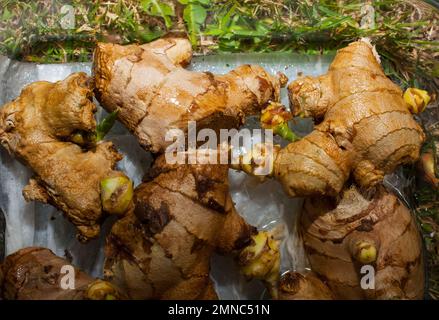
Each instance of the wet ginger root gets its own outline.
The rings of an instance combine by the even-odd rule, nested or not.
[[[412,107],[403,98],[403,93],[399,87],[386,77],[372,45],[366,41],[357,41],[338,51],[326,74],[318,77],[304,77],[292,82],[288,87],[293,114],[312,118],[321,122],[310,136],[282,150],[275,166],[275,175],[282,181],[289,195],[309,195],[324,194],[334,196],[339,193],[351,171],[356,181],[361,187],[370,188],[381,182],[385,174],[394,170],[398,165],[416,161],[419,156],[420,148],[426,136],[411,114]],[[309,186],[303,185],[305,180],[312,181]]]
[[[196,121],[197,129],[209,128],[216,130],[240,127],[247,115],[259,113],[269,101],[278,101],[280,88],[286,84],[287,79],[283,73],[274,78],[258,65],[242,65],[224,75],[215,75],[209,72],[200,72],[190,71],[183,68],[192,59],[192,50],[189,40],[181,38],[165,38],[143,45],[130,45],[124,46],[107,43],[98,43],[94,56],[94,64],[93,69],[96,86],[96,96],[101,105],[109,111],[119,110],[118,118],[137,138],[146,150],[161,154],[172,141],[166,141],[166,135],[170,129],[180,129],[187,133],[188,121]]]
[[[57,256],[49,249],[37,247],[24,248],[8,256],[0,267],[0,273],[4,275],[3,281],[0,281],[0,298],[8,300],[108,300],[123,299],[124,295],[120,290],[111,284],[105,281],[92,278],[84,272],[72,266],[70,262]],[[69,278],[63,279],[66,275]]]
[[[331,290],[337,299],[423,299],[425,277],[422,247],[422,242],[416,222],[410,211],[399,201],[397,197],[380,187],[371,199],[366,198],[357,188],[352,187],[344,190],[341,194],[341,199],[337,204],[334,199],[324,198],[310,198],[305,200],[304,209],[301,220],[301,235],[311,268],[326,284]]]
[[[334,300],[335,296],[322,280],[318,278],[315,274],[309,271],[301,272],[295,272],[289,271],[282,275],[279,284],[278,300]]]
[[[260,231],[251,237],[251,242],[240,252],[238,261],[241,266],[241,273],[249,279],[262,279],[272,298],[277,298],[277,287],[279,278],[280,264],[279,241],[275,239],[271,233],[266,231]]]
[[[424,132],[413,118],[411,111],[415,110],[409,100],[404,100],[402,90],[385,75],[372,46],[367,41],[357,41],[338,51],[327,74],[317,77],[303,77],[289,84],[288,89],[293,114],[314,118],[319,123],[313,132],[301,140],[290,144],[279,152],[274,162],[274,176],[279,179],[290,196],[301,196],[324,195],[336,196],[342,189],[351,172],[359,186],[368,189],[373,187],[382,181],[385,174],[391,172],[399,165],[416,161],[419,156],[421,146],[425,138]]]
[[[276,241],[268,238],[265,232],[257,233],[255,228],[247,224],[236,211],[229,193],[227,165],[173,165],[167,164],[163,155],[156,160],[145,182],[135,189],[134,209],[114,224],[107,239],[104,273],[107,279],[125,291],[131,299],[216,299],[217,295],[209,275],[211,255],[215,252],[239,256],[238,260],[244,275],[264,280],[270,289],[276,284],[279,276],[279,263],[280,257]],[[266,266],[260,265],[266,261]],[[265,246],[269,241],[269,247]]]
[[[27,201],[34,200],[51,204],[63,211],[66,217],[77,227],[79,240],[84,241],[97,237],[105,213],[121,213],[126,209],[130,195],[131,181],[122,173],[113,169],[121,157],[110,142],[99,142],[92,148],[85,150],[79,145],[72,142],[74,136],[94,134],[96,130],[94,115],[96,108],[92,101],[92,90],[89,79],[84,73],[74,73],[64,80],[53,83],[41,81],[30,84],[23,89],[20,96],[0,109],[0,142],[8,151],[32,169],[35,175],[22,192]],[[101,191],[105,191],[105,186],[101,188],[101,183],[110,181],[118,178],[121,182],[101,199]],[[103,210],[103,199],[106,205]]]

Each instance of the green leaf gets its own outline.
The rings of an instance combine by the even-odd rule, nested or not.
[[[235,28],[231,31],[236,35],[246,37],[262,37],[266,35],[268,33],[265,31],[251,30],[245,29]]]
[[[144,11],[153,16],[155,16],[163,18],[165,23],[166,27],[169,28],[172,26],[172,21],[170,17],[175,15],[173,7],[167,4],[160,1],[154,0],[142,0],[141,5]]]
[[[351,17],[345,17],[340,19],[339,20],[335,19],[328,18],[324,20],[323,19],[319,25],[319,27],[322,29],[326,29],[333,28],[342,24],[342,23],[351,19]]]
[[[338,16],[338,13],[329,9],[330,8],[325,7],[321,5],[319,5],[318,8],[320,11],[324,13],[328,16]]]
[[[156,29],[151,30],[148,28],[142,28],[137,31],[134,36],[139,38],[144,42],[150,42],[162,36],[163,36],[164,32],[161,30],[154,30]]]
[[[3,12],[1,20],[4,21],[6,21],[10,19],[13,15],[13,13],[11,13],[6,7],[4,11],[5,12]]]
[[[185,8],[183,14],[183,18],[187,26],[187,29],[189,33],[189,37],[191,42],[193,46],[196,46],[198,41],[198,36],[200,29],[200,27],[204,22],[207,16],[207,11],[203,6],[196,4],[188,4]]]
[[[106,136],[113,126],[117,118],[118,112],[119,114],[119,108],[108,115],[97,125],[96,130],[96,142],[98,142],[102,140]]]
[[[216,29],[210,29],[206,32],[203,34],[207,35],[214,36],[219,36],[223,34],[224,32],[223,30],[215,28]]]
[[[226,14],[222,17],[220,21],[219,28],[223,29],[223,30],[228,27],[229,23],[231,19],[231,17],[234,13],[236,9],[237,5],[236,3],[235,3]]]
[[[185,5],[190,4],[199,4],[208,5],[212,2],[209,0],[178,0],[178,2]]]

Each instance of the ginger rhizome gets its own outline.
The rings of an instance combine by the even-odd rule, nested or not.
[[[403,93],[399,87],[386,77],[383,71],[372,46],[367,41],[357,41],[338,51],[326,74],[318,77],[304,77],[290,83],[288,87],[292,111],[296,115],[314,118],[318,124],[313,132],[302,140],[291,144],[280,151],[274,165],[274,174],[282,183],[287,193],[292,196],[326,195],[335,196],[339,193],[351,172],[358,185],[366,189],[372,188],[382,181],[385,174],[391,172],[399,165],[416,161],[419,157],[420,149],[425,137],[423,131],[414,119],[410,111],[414,108],[403,99]]]
[[[248,250],[240,257],[239,261],[245,275],[265,280],[270,287],[276,284],[279,274],[279,252],[276,241],[268,238],[262,233],[263,242],[257,240],[261,237],[252,238],[256,233],[256,229],[248,225],[235,209],[229,193],[228,182],[228,165],[175,165],[167,164],[163,155],[156,160],[145,182],[135,189],[134,208],[123,218],[114,224],[107,239],[105,269],[104,273],[107,279],[128,293],[131,299],[217,299],[212,282],[209,276],[211,255],[214,251],[224,254],[237,254],[248,246],[262,245],[261,250]],[[260,258],[270,262],[268,270],[258,268]],[[268,240],[270,249],[265,253],[266,245]]]
[[[329,287],[337,299],[422,299],[424,291],[424,266],[422,250],[422,242],[416,222],[409,210],[393,195],[380,188],[370,200],[360,193],[357,188],[352,187],[343,191],[340,202],[336,205],[334,199],[310,198],[305,201],[301,222],[301,232],[305,249],[311,268]],[[369,268],[362,270],[363,265]]]
[[[318,278],[315,274],[309,271],[303,272],[293,272],[289,271],[282,275],[279,283],[278,296],[278,300],[334,300],[335,296],[322,280]]]
[[[108,282],[91,277],[82,271],[71,266],[70,262],[57,256],[49,249],[37,247],[24,248],[8,256],[0,267],[0,274],[3,273],[4,277],[0,284],[0,298],[8,300],[108,300],[123,299],[124,297],[120,290]],[[71,268],[67,269],[66,266]]]
[[[72,141],[77,139],[78,135],[82,137],[93,136],[96,130],[94,115],[96,108],[92,101],[93,94],[90,79],[83,73],[75,73],[64,80],[53,83],[41,81],[30,84],[23,89],[20,96],[0,109],[0,142],[12,154],[33,170],[35,175],[22,192],[27,201],[35,200],[53,205],[64,212],[65,216],[77,227],[79,240],[85,241],[98,236],[101,224],[105,213],[102,202],[106,201],[106,213],[121,213],[127,209],[129,201],[125,192],[124,205],[120,205],[119,196],[122,191],[127,189],[131,183],[123,173],[114,170],[116,163],[122,158],[110,142],[100,142],[87,150]],[[101,181],[114,176],[123,177],[124,183],[113,188],[113,192],[107,192],[101,196]]]
[[[266,231],[261,231],[251,237],[251,242],[240,252],[238,261],[241,266],[241,273],[250,279],[259,279],[263,280],[270,294],[273,298],[277,298],[277,283],[279,279],[280,264],[279,247],[279,241],[274,238],[274,235]]]
[[[101,105],[109,111],[119,110],[118,118],[137,138],[144,148],[153,152],[163,152],[172,141],[166,141],[166,135],[170,129],[180,129],[187,133],[188,121],[197,121],[197,129],[209,128],[215,130],[239,127],[245,121],[245,116],[258,113],[271,101],[278,101],[280,88],[287,80],[283,73],[276,77],[271,76],[262,67],[255,65],[243,65],[224,75],[215,75],[209,72],[195,72],[182,68],[190,62],[192,55],[191,45],[187,39],[177,38],[165,38],[148,44],[123,46],[112,44],[98,43],[94,58],[94,74],[96,86],[96,95]]]

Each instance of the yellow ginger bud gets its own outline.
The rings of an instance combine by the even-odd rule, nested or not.
[[[250,175],[259,176],[261,177],[270,176],[273,174],[274,162],[278,153],[280,149],[280,145],[273,145],[269,143],[258,143],[253,146],[251,150],[240,155],[239,160],[239,164],[232,164],[230,168],[243,171]]]
[[[409,108],[409,110],[413,113],[419,113],[423,111],[430,101],[431,99],[427,91],[415,88],[408,88],[404,93],[403,97],[404,101],[408,104]]]
[[[263,110],[262,109],[260,121],[263,128],[268,129],[273,129],[274,133],[289,141],[293,142],[299,139],[289,127],[287,122],[292,119],[292,115],[281,103],[271,102],[268,107]]]
[[[292,117],[291,113],[287,111],[283,104],[271,102],[268,107],[263,110],[262,109],[260,121],[263,128],[272,129],[279,125],[289,121]]]
[[[120,215],[124,213],[128,208],[132,200],[133,196],[133,185],[131,180],[127,177],[120,173],[114,175],[102,180],[101,183],[101,199],[103,208],[107,213]]]
[[[273,294],[276,294],[274,289],[279,279],[280,268],[280,264],[279,241],[274,239],[270,233],[265,231],[261,231],[252,237],[252,243],[241,251],[239,258],[239,263],[241,267],[241,271],[246,277],[259,279],[265,281]]]
[[[356,260],[362,264],[367,264],[375,262],[377,258],[377,249],[375,244],[373,241],[365,240],[363,241],[359,241],[354,244],[353,252],[353,256]]]
[[[115,300],[120,299],[118,292],[109,282],[101,280],[97,280],[92,283],[91,283],[87,289],[86,293],[86,297],[91,300]]]

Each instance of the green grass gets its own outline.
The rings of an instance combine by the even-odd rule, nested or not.
[[[171,18],[167,16],[167,20],[163,20],[154,5],[155,1],[110,0],[104,1],[65,1],[55,0],[51,1],[45,0],[30,1],[2,0],[1,4],[0,27],[0,53],[22,60],[40,62],[61,62],[90,60],[93,49],[97,41],[108,41],[121,43],[146,42],[153,40],[163,35]],[[63,29],[60,22],[63,16],[60,12],[61,7],[66,4],[70,4],[76,9],[75,29],[69,30]]]
[[[411,191],[414,196],[414,202],[416,206],[416,213],[422,232],[427,253],[427,264],[429,272],[429,294],[431,298],[439,300],[439,189],[433,187],[422,179],[422,175],[418,174],[416,179],[412,179]],[[435,155],[439,154],[435,148],[434,137],[429,135],[428,139],[423,148],[423,152],[432,151]],[[413,169],[408,171],[408,177],[417,176]]]
[[[90,60],[96,41],[107,41],[125,44],[135,42],[143,43],[151,41],[169,32],[186,32],[194,47],[200,53],[218,51],[240,52],[247,51],[265,52],[276,51],[297,51],[312,54],[335,50],[360,37],[370,37],[376,45],[378,52],[382,55],[387,72],[404,87],[412,85],[415,80],[425,87],[437,89],[439,84],[431,79],[439,77],[439,61],[438,13],[419,1],[383,0],[373,2],[376,13],[375,27],[371,29],[361,29],[361,8],[364,1],[354,0],[345,1],[323,0],[285,0],[281,1],[265,0],[182,0],[175,1],[141,0],[72,1],[50,0],[24,1],[20,0],[2,0],[0,4],[0,53],[27,61],[51,63]],[[63,4],[70,4],[76,9],[76,27],[72,30],[62,30],[60,9]]]
[[[411,85],[416,78],[427,87],[431,81],[426,79],[439,76],[439,63],[437,58],[439,54],[438,12],[434,11],[417,1],[392,1],[388,0],[374,1],[375,15],[375,27],[371,29],[360,28],[361,18],[361,11],[364,1],[278,1],[264,0],[258,1],[246,0],[244,1],[220,1],[223,5],[221,10],[215,12],[211,20],[206,24],[205,35],[210,35],[213,39],[211,48],[228,51],[266,51],[280,50],[316,53],[337,49],[358,38],[367,37],[372,39],[383,58],[388,74],[399,80],[400,84],[404,87]],[[436,82],[434,90],[439,86]]]
[[[417,212],[417,216],[420,223],[423,234],[425,246],[427,253],[427,264],[429,272],[429,294],[434,299],[439,300],[439,192],[435,191],[428,187],[424,186],[420,192],[416,192],[415,195],[418,199],[419,196],[424,197],[429,193],[430,200],[426,201],[418,201],[419,206]]]

